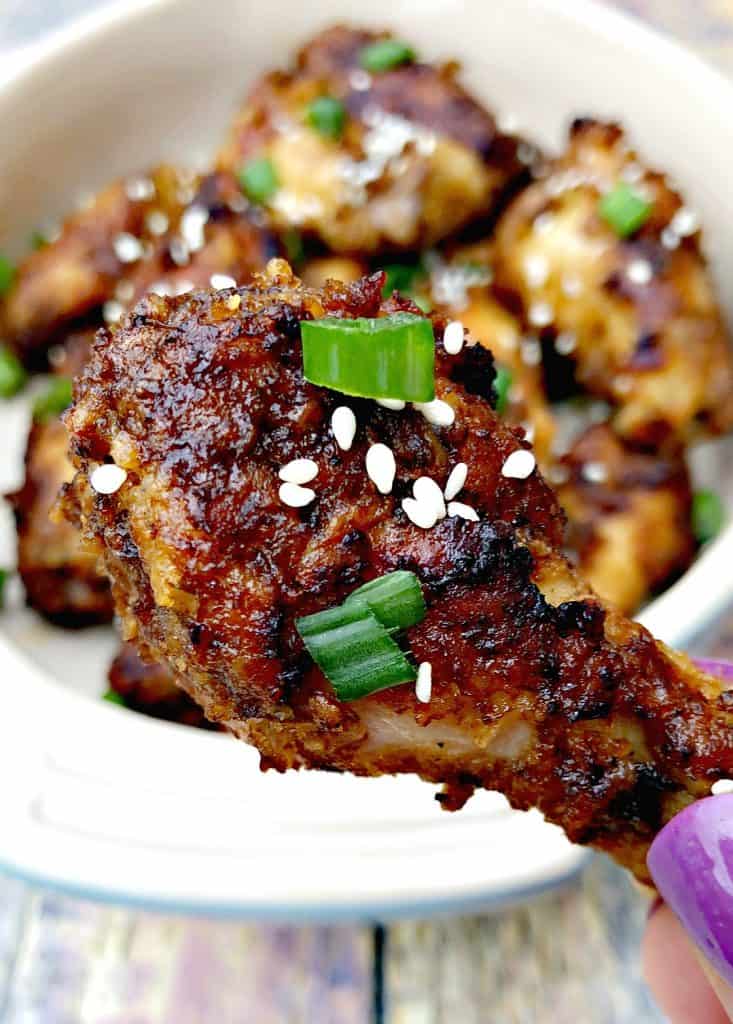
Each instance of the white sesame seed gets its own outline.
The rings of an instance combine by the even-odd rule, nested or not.
[[[582,280],[578,277],[574,275],[565,275],[562,280],[561,285],[563,292],[567,297],[574,298],[579,296],[583,289]]]
[[[102,312],[105,323],[110,324],[117,323],[121,318],[125,311],[123,305],[119,302],[115,300],[109,300],[102,306]]]
[[[370,74],[364,70],[358,69],[353,69],[349,75],[349,83],[352,89],[356,91],[367,91],[371,88],[372,80]]]
[[[464,503],[456,501],[451,501],[448,505],[448,516],[452,518],[460,518],[469,521],[479,521],[479,516],[475,509]]]
[[[115,298],[121,303],[128,303],[133,299],[135,290],[132,282],[123,280],[116,285],[115,292]]]
[[[433,507],[428,504],[424,504],[413,498],[404,498],[401,504],[404,511],[408,518],[417,526],[423,529],[431,529],[436,523],[438,518]]]
[[[367,474],[380,492],[385,495],[391,492],[396,472],[396,463],[392,450],[386,445],[379,442],[370,446],[367,452],[365,461]]]
[[[533,254],[526,257],[523,264],[524,277],[531,288],[542,288],[547,282],[550,271],[548,260],[542,254]]]
[[[232,277],[225,274],[212,274],[210,278],[210,284],[212,288],[218,290],[236,287],[238,282]]]
[[[308,483],[314,479],[318,473],[318,466],[316,462],[309,458],[298,458],[291,461],[279,469],[278,475],[281,480],[287,482],[300,485]]]
[[[376,403],[380,406],[391,411],[401,411],[406,407],[406,402],[402,400],[388,399],[376,399]]]
[[[122,486],[127,478],[127,474],[125,470],[114,464],[103,464],[94,469],[90,476],[90,483],[92,487],[98,494],[109,495],[116,493]]]
[[[148,231],[152,234],[158,236],[163,235],[167,230],[169,226],[169,219],[165,212],[161,210],[152,210],[147,213],[145,220],[145,224]]]
[[[446,352],[450,355],[456,355],[460,353],[464,345],[464,327],[461,321],[456,320],[448,323],[445,329],[443,337],[443,344]]]
[[[721,779],[714,783],[711,788],[711,793],[716,796],[719,795],[733,792],[733,780],[729,779]],[[419,680],[419,669],[418,671],[418,682]]]
[[[169,281],[154,281],[150,286],[150,291],[155,295],[160,295],[164,297],[173,294],[173,287]]]
[[[559,356],[569,356],[578,346],[578,337],[571,331],[561,331],[555,339],[555,350]]]
[[[679,248],[681,239],[671,227],[665,227],[661,233],[661,242],[664,247],[670,250],[674,250]]]
[[[451,501],[463,488],[467,478],[468,468],[466,463],[460,462],[454,467],[449,476],[445,488],[444,493],[446,500]]]
[[[424,476],[419,478],[414,482],[413,489],[413,496],[420,504],[432,507],[438,520],[446,517],[446,507],[442,491],[436,482],[428,477]]]
[[[422,662],[418,668],[415,690],[417,700],[423,703],[429,703],[431,699],[432,689],[432,667],[430,662]]]
[[[331,418],[331,428],[339,448],[345,451],[351,450],[357,427],[356,417],[351,408],[344,406],[339,406],[334,411]]]
[[[417,410],[421,412],[427,421],[433,426],[448,427],[454,423],[455,419],[455,412],[450,404],[440,399],[434,399],[433,401],[425,403],[414,403]]]
[[[124,186],[127,197],[133,201],[144,201],[153,199],[156,193],[156,188],[152,179],[145,177],[134,177],[127,180]]]
[[[290,482],[283,482],[279,489],[279,498],[282,503],[291,507],[298,508],[304,507],[311,503],[316,497],[315,493],[311,488],[303,487],[297,484]]]
[[[547,302],[539,301],[531,304],[528,313],[528,317],[529,323],[533,326],[541,328],[549,326],[554,321],[554,311],[551,305]]]
[[[225,305],[232,311],[236,311],[240,307],[242,299],[240,295],[236,293],[229,296],[226,300]]]
[[[551,212],[547,211],[540,214],[534,219],[532,227],[535,233],[543,234],[550,230],[554,224],[555,218]]]
[[[189,251],[194,252],[200,250],[204,245],[205,241],[204,228],[209,219],[209,212],[205,207],[194,204],[190,206],[184,211],[180,223],[180,233]]]
[[[670,228],[677,235],[681,237],[686,237],[698,232],[700,225],[699,218],[696,212],[687,207],[681,207],[674,215],[670,224]]]
[[[535,437],[535,428],[534,424],[529,421],[522,421],[520,425],[524,431],[525,435],[525,439],[528,443],[533,444]]]
[[[127,232],[122,232],[115,237],[113,241],[113,250],[118,260],[123,263],[130,263],[138,261],[142,257],[144,250],[140,239]]]
[[[581,473],[584,480],[590,483],[599,484],[606,482],[608,479],[608,472],[606,466],[598,462],[587,462],[582,466]]]
[[[190,260],[190,255],[188,247],[182,238],[176,237],[170,241],[169,248],[169,252],[172,260],[178,266],[186,266]]]
[[[516,479],[526,479],[531,475],[536,466],[536,461],[532,452],[525,449],[520,449],[511,453],[505,461],[502,467],[501,473],[503,477]]]
[[[654,271],[651,264],[648,260],[640,259],[635,259],[630,262],[626,269],[626,275],[632,283],[641,286],[649,284],[652,280],[654,275]]]
[[[520,351],[522,362],[528,366],[535,366],[539,365],[542,359],[542,352],[540,342],[535,338],[522,339],[520,346]]]
[[[638,183],[644,176],[645,172],[643,167],[635,161],[631,161],[625,165],[621,172],[621,179],[630,184]]]

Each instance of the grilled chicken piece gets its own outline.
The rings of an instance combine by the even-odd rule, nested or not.
[[[489,354],[477,344],[449,357],[441,343],[445,322],[436,317],[436,395],[456,412],[452,427],[435,427],[416,409],[395,412],[309,384],[303,379],[299,321],[324,315],[373,316],[413,307],[405,300],[382,301],[383,274],[318,291],[302,288],[284,263],[275,263],[248,288],[174,298],[147,296],[112,336],[99,337],[67,418],[77,472],[65,505],[103,555],[126,636],[171,668],[207,715],[260,748],[264,767],[332,769],[368,775],[409,771],[446,786],[443,803],[458,807],[477,785],[500,789],[517,808],[538,807],[574,839],[608,851],[645,881],[647,845],[664,821],[733,771],[733,714],[721,684],[654,640],[646,631],[601,603],[560,553],[565,521],[553,493],[536,471],[523,480],[502,475],[509,456],[526,447],[519,434],[495,416],[488,401]],[[405,635],[415,661],[432,663],[432,700],[422,704],[409,684],[344,704],[305,651],[294,620],[338,603],[363,582],[395,569],[410,569],[420,578],[427,604],[426,618]],[[459,497],[479,512],[479,522],[449,516],[425,531],[409,521],[401,504],[416,478],[427,475],[442,485],[460,460],[468,465],[468,480]],[[314,499],[303,508],[288,507],[279,497],[278,470],[294,457],[311,457],[318,464]],[[367,448],[378,441],[393,449],[397,469],[392,493],[382,495],[364,472]],[[329,427],[333,410],[346,403],[354,410],[359,426],[350,451],[340,449]],[[113,459],[128,475],[116,494],[98,495],[89,481],[96,467]]]
[[[56,299],[66,302],[73,315],[101,326],[100,293],[95,291],[94,308],[84,306],[91,292],[54,290],[54,280],[73,280],[69,266],[102,280],[98,267],[105,267],[104,297],[118,295],[109,319],[118,318],[126,306],[153,287],[163,293],[208,286],[213,275],[229,275],[241,279],[263,264],[277,248],[271,236],[242,213],[242,196],[232,177],[218,172],[197,181],[169,168],[161,168],[148,178],[115,184],[100,195],[94,204],[68,223],[58,242],[34,254],[21,271],[13,300],[35,317],[33,338],[50,340],[65,321]],[[18,565],[29,605],[58,625],[78,627],[111,620],[113,611],[107,576],[96,571],[97,557],[85,547],[71,523],[49,516],[62,486],[74,476],[68,457],[68,433],[59,418],[33,422],[27,445],[24,486],[9,497],[15,515],[18,539]],[[107,258],[113,251],[120,221],[110,214],[113,202],[126,209],[125,227],[145,232],[144,223],[156,228],[142,242],[153,247],[144,257],[124,265]],[[94,333],[93,328],[73,334],[51,352],[55,374],[72,378],[82,371]],[[154,199],[130,199],[146,192],[154,191]],[[37,295],[44,294],[48,305],[39,305]],[[161,216],[169,223],[161,236]],[[49,331],[38,328],[44,317]]]
[[[548,463],[556,430],[555,423],[546,397],[541,364],[541,348],[537,340],[524,336],[520,322],[498,293],[493,284],[494,247],[491,241],[485,240],[471,245],[453,246],[443,255],[434,254],[428,262],[427,296],[434,307],[447,317],[459,320],[474,338],[490,350],[498,366],[509,372],[510,382],[505,409],[501,411],[511,424],[523,427],[541,465]]]
[[[733,366],[729,342],[701,248],[696,218],[661,174],[643,168],[620,127],[581,119],[573,124],[567,152],[511,204],[497,228],[497,280],[521,300],[527,328],[546,338],[557,338],[559,348],[573,356],[579,385],[619,406],[614,426],[622,436],[651,447],[670,441],[674,446],[689,439],[699,425],[716,434],[733,425]],[[653,204],[648,220],[630,237],[622,239],[600,213],[600,198],[621,184]]]
[[[50,517],[62,486],[73,478],[74,470],[68,456],[69,439],[65,426],[57,416],[33,419],[26,447],[24,483],[19,490],[7,496],[13,510],[16,524],[18,572],[24,584],[27,604],[56,624],[73,628],[111,621],[113,614],[113,605],[107,577],[98,568],[98,555],[95,549],[84,544],[78,530],[64,518]],[[56,374],[72,377],[80,370],[86,358],[93,336],[93,330],[70,336],[57,358]]]
[[[689,475],[683,458],[634,452],[624,445],[607,425],[597,425],[587,430],[576,442],[561,463],[567,474],[566,482],[557,487],[558,498],[569,518],[569,546],[576,553],[580,573],[603,600],[628,613],[635,611],[649,595],[662,588],[689,567],[696,549],[691,523],[692,496]]]
[[[389,35],[337,26],[318,35],[301,50],[291,70],[268,73],[253,87],[234,123],[228,140],[218,157],[219,166],[237,172],[252,160],[271,160],[277,186],[262,197],[269,216],[280,229],[295,227],[317,236],[337,253],[370,252],[416,248],[439,241],[476,217],[493,215],[504,196],[527,176],[527,168],[518,157],[518,141],[499,132],[493,117],[456,82],[456,65],[437,66],[408,61],[386,71],[367,73],[360,62],[365,48]],[[339,101],[347,113],[342,132],[329,135],[312,126],[307,115],[311,104],[324,95]]]
[[[124,699],[126,706],[132,710],[157,718],[199,728],[214,729],[218,727],[207,721],[199,706],[176,684],[174,675],[163,664],[144,661],[134,644],[126,643],[121,648],[110,668],[108,678],[110,689]]]
[[[129,304],[154,286],[169,293],[196,286],[208,287],[211,274],[230,275],[240,282],[278,253],[271,235],[251,219],[235,178],[220,172],[200,178],[165,165],[145,176],[116,181],[66,221],[57,239],[30,254],[18,269],[13,286],[0,307],[0,333],[30,367],[44,366],[49,348],[75,328],[100,325],[104,314],[112,323]]]

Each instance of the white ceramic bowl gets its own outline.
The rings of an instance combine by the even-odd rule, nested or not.
[[[430,787],[410,778],[367,780],[316,774],[260,775],[255,752],[224,737],[155,722],[100,702],[106,660],[115,645],[110,630],[75,635],[48,628],[16,602],[0,621],[0,678],[5,687],[0,722],[0,861],[8,872],[97,898],[202,912],[292,918],[374,917],[506,902],[559,882],[575,871],[585,856],[536,815],[512,814],[497,795],[480,794],[457,816],[439,812]],[[387,25],[406,35],[429,57],[461,57],[469,85],[497,111],[510,112],[543,144],[558,146],[570,116],[586,113],[622,118],[648,160],[672,172],[702,216],[710,255],[720,283],[733,281],[733,86],[687,53],[624,17],[584,0],[376,0],[322,0],[316,5],[276,0],[266,4],[252,0],[139,0],[93,15],[7,64],[0,73],[0,218],[3,247],[22,247],[32,226],[67,209],[78,193],[163,159],[202,162],[220,138],[244,88],[264,67],[277,66],[313,31],[337,19]],[[646,610],[644,618],[663,639],[682,645],[719,610],[731,592],[725,569],[733,552],[731,529],[707,551],[681,582]],[[6,487],[17,481],[27,413],[25,402],[2,407],[0,484]],[[720,444],[700,456],[698,470],[718,485],[729,478],[730,446]],[[0,541],[13,550],[8,516]],[[721,290],[730,314],[733,288]]]

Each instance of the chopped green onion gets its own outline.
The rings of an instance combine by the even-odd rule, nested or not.
[[[385,280],[383,288],[383,298],[389,298],[395,290],[408,296],[415,285],[417,280],[424,275],[424,269],[421,263],[413,264],[392,264],[384,266]]]
[[[620,182],[599,200],[599,213],[621,238],[629,237],[642,227],[649,217],[654,206],[640,195],[626,182]]]
[[[124,707],[128,706],[124,697],[115,691],[110,689],[104,693],[102,699],[109,702]]]
[[[343,701],[351,701],[390,687],[416,679],[416,671],[403,652],[364,602],[354,599],[336,607],[296,620],[296,627],[313,659],[331,683],[339,699]]]
[[[370,72],[375,73],[387,71],[402,65],[414,62],[416,56],[414,49],[405,42],[392,38],[379,40],[365,47],[360,53],[360,62],[363,68]]]
[[[6,585],[11,574],[9,570],[0,567],[0,608],[4,606]]]
[[[33,410],[34,419],[44,422],[59,416],[72,404],[72,382],[71,378],[59,376],[53,379],[44,393],[38,396],[34,403]]]
[[[720,532],[724,524],[726,516],[724,503],[718,494],[711,490],[700,490],[693,495],[692,506],[692,530],[699,543],[703,544],[715,538]]]
[[[387,630],[406,629],[421,622],[427,612],[421,586],[415,574],[409,571],[394,571],[378,578],[358,588],[346,600],[347,604],[353,601],[364,602]]]
[[[290,229],[284,233],[283,240],[287,257],[292,266],[296,267],[303,263],[305,259],[305,246],[301,235],[296,229]]]
[[[48,243],[48,240],[44,234],[38,230],[36,230],[31,233],[30,240],[30,245],[33,250],[38,250],[45,247]]]
[[[513,380],[512,371],[502,366],[497,368],[493,386],[496,398],[495,409],[497,415],[504,415],[507,409],[509,401],[509,395]]]
[[[435,352],[433,328],[430,320],[408,313],[398,313],[387,317],[346,319],[332,318],[301,322],[305,378],[312,383],[351,395],[362,397],[392,399],[414,402],[428,402],[434,399],[434,368]]]
[[[307,116],[309,124],[323,136],[337,141],[342,136],[346,120],[346,110],[343,103],[335,97],[324,95],[313,100],[309,106]]]
[[[15,355],[6,347],[0,345],[0,398],[11,398],[23,388],[27,379],[25,370]]]
[[[238,178],[240,186],[247,197],[251,202],[261,205],[267,202],[278,190],[279,184],[275,168],[271,160],[267,158],[256,158],[243,165],[238,172]]]
[[[0,296],[8,292],[13,283],[16,273],[14,264],[0,253]]]

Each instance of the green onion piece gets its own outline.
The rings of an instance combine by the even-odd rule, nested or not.
[[[72,379],[60,376],[53,379],[45,392],[37,397],[34,403],[33,410],[34,419],[44,422],[59,416],[72,404]]]
[[[25,370],[15,355],[6,347],[0,345],[0,398],[11,398],[23,388],[27,379]]]
[[[335,97],[325,95],[314,99],[308,107],[307,118],[309,124],[323,136],[335,140],[341,139],[346,121],[346,110],[343,103]]]
[[[15,276],[15,267],[13,263],[0,253],[0,296],[8,292],[13,283]]]
[[[30,240],[30,245],[33,250],[38,250],[45,247],[48,243],[48,239],[40,230],[36,230],[31,233]]]
[[[389,298],[395,290],[408,296],[415,286],[417,279],[424,275],[424,269],[420,263],[414,264],[392,264],[384,266],[385,280],[383,288],[383,298]]]
[[[692,503],[692,530],[699,543],[703,544],[715,538],[720,532],[725,522],[726,514],[724,503],[718,494],[711,490],[701,490],[694,493]]]
[[[102,699],[109,702],[123,707],[127,706],[125,699],[122,695],[110,689],[104,693]]]
[[[296,267],[303,263],[305,259],[305,246],[301,235],[296,229],[288,229],[283,236],[283,241],[285,248],[287,257],[292,266]]]
[[[337,607],[296,620],[296,627],[313,659],[333,686],[340,701],[351,701],[402,683],[414,681],[416,677],[415,669],[403,652],[364,602],[354,600]]]
[[[493,386],[496,397],[495,408],[497,415],[504,415],[507,409],[509,401],[509,395],[513,380],[511,371],[502,366],[497,368]]]
[[[4,607],[5,597],[5,589],[9,578],[11,574],[9,570],[0,567],[0,608]]]
[[[375,73],[387,71],[402,65],[414,62],[416,56],[413,48],[406,43],[397,39],[389,38],[374,42],[363,49],[360,55],[360,62],[363,68],[370,72]]]
[[[602,217],[615,231],[622,238],[628,237],[640,229],[648,219],[654,206],[641,196],[626,182],[620,182],[599,200],[599,212]]]
[[[258,158],[249,161],[238,170],[238,178],[240,186],[247,197],[251,202],[261,205],[265,203],[277,192],[279,185],[276,170],[271,160],[267,158]]]
[[[433,328],[430,320],[408,313],[398,313],[387,317],[346,319],[332,318],[301,322],[305,378],[313,383],[353,396],[402,400],[412,402],[428,402],[434,399],[434,370],[435,352]]]
[[[415,574],[409,571],[395,571],[384,575],[360,587],[347,597],[346,602],[359,601],[366,604],[377,619],[388,630],[406,629],[422,621],[426,613],[426,607],[421,586]]]

